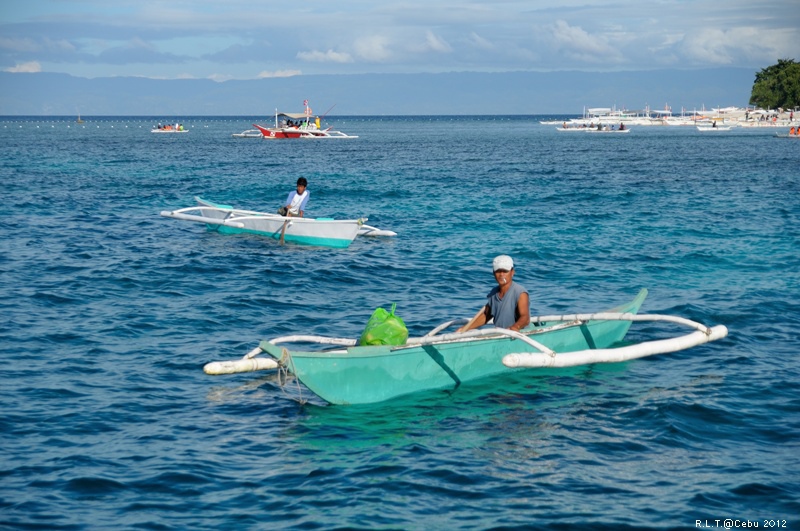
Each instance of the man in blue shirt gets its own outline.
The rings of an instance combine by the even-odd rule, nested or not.
[[[529,296],[527,290],[521,285],[512,281],[515,273],[513,259],[507,255],[498,255],[493,261],[493,273],[498,286],[492,289],[487,296],[487,304],[465,325],[459,328],[456,332],[464,332],[481,326],[493,319],[494,325],[500,328],[507,328],[514,331],[518,331],[530,324]]]

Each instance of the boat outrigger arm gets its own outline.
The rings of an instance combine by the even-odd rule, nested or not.
[[[588,364],[621,362],[653,355],[680,351],[728,336],[728,329],[723,325],[709,327],[684,318],[666,315],[639,315],[627,313],[599,313],[595,314],[582,314],[536,317],[537,321],[558,320],[577,320],[582,321],[599,320],[646,321],[662,321],[685,325],[696,330],[685,335],[668,339],[648,341],[623,347],[576,351],[563,354],[542,352],[534,353],[510,353],[503,357],[502,363],[509,368],[519,368],[568,367]]]
[[[190,214],[186,214],[188,212],[201,210],[201,207],[190,207],[172,211],[163,211],[159,214],[163,217],[168,217],[186,221],[190,221],[212,225],[218,225],[231,227],[244,230],[245,226],[242,222],[226,219],[220,219]],[[222,209],[214,209],[217,210],[224,210]]]
[[[688,334],[668,339],[649,341],[623,347],[600,349],[590,349],[560,353],[556,352],[533,339],[527,334],[500,328],[471,330],[463,333],[437,334],[453,325],[466,324],[470,320],[465,318],[446,322],[436,327],[423,337],[409,338],[406,344],[395,348],[457,342],[475,338],[505,336],[525,342],[535,348],[538,352],[511,353],[504,356],[502,362],[507,368],[558,368],[600,363],[621,362],[653,355],[675,352],[727,337],[729,331],[723,324],[711,327],[680,317],[654,314],[644,315],[605,312],[589,314],[549,315],[532,317],[530,323],[559,322],[535,332],[546,332],[584,324],[590,321],[654,321],[669,322],[686,326],[695,330]],[[289,364],[291,359],[290,352],[283,347],[281,359],[257,358],[259,354],[281,343],[314,343],[347,347],[356,346],[358,340],[308,335],[290,335],[265,341],[238,360],[212,362],[205,365],[204,370],[207,374],[216,375],[275,369]]]

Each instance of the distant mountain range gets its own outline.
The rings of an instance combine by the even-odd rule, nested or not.
[[[56,116],[81,114],[85,116],[237,116],[272,115],[276,109],[287,112],[300,112],[306,98],[316,114],[322,114],[334,106],[331,115],[396,115],[581,114],[585,107],[613,107],[637,110],[645,108],[662,109],[668,104],[677,115],[683,108],[692,109],[747,105],[756,71],[737,67],[701,70],[666,70],[602,73],[570,71],[564,72],[545,72],[325,75],[307,75],[284,78],[218,82],[201,79],[161,80],[135,77],[85,78],[49,73],[0,73],[0,115]]]

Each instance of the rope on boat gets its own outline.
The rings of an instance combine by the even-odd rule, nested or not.
[[[303,398],[302,389],[300,382],[296,375],[296,371],[290,351],[286,348],[282,346],[281,353],[281,357],[278,363],[278,383],[283,393],[289,398],[296,401],[301,404],[307,403],[307,400]],[[290,395],[286,390],[286,386],[290,376],[290,372],[294,375],[294,379],[297,389],[297,397]]]

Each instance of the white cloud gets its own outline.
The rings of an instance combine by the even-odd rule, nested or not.
[[[75,46],[65,39],[53,40],[48,37],[43,38],[38,40],[27,38],[0,38],[0,50],[21,53],[38,53],[42,52],[63,53],[76,52]]]
[[[425,46],[427,50],[443,53],[447,53],[452,52],[452,49],[448,42],[441,37],[428,30],[426,33],[426,37]]]
[[[722,65],[734,64],[738,58],[745,57],[750,59],[769,62],[786,54],[791,48],[792,32],[777,30],[764,32],[752,27],[741,27],[729,30],[709,29],[686,36],[680,46],[681,50],[689,59],[703,63]]]
[[[495,47],[493,43],[474,32],[471,32],[468,41],[474,46],[481,49],[488,50],[493,50]]]
[[[374,36],[362,37],[356,40],[353,46],[355,54],[361,59],[372,62],[382,62],[388,60],[392,55],[388,47],[389,40],[386,36],[380,35],[372,35]]]
[[[407,47],[411,52],[423,54],[428,52],[443,53],[450,53],[453,51],[451,46],[445,39],[426,29],[424,41],[420,41],[408,40],[412,43]]]
[[[6,72],[17,73],[34,73],[41,72],[41,65],[35,61],[30,62],[18,64],[16,66],[7,68],[5,70]]]
[[[350,63],[354,61],[352,57],[349,53],[336,52],[330,49],[326,52],[315,51],[305,52],[297,52],[297,58],[304,61],[312,62],[335,63]]]
[[[707,29],[697,34],[688,35],[684,41],[682,48],[687,56],[692,59],[715,64],[727,64],[731,62],[730,45],[724,31],[716,29]]]
[[[258,79],[271,78],[282,78],[291,77],[295,76],[302,75],[302,71],[298,70],[280,70],[276,71],[264,71],[260,72],[257,76]]]
[[[16,52],[35,52],[40,50],[41,46],[32,39],[28,38],[0,38],[0,50],[8,50]]]
[[[46,38],[44,41],[44,49],[55,52],[72,52],[76,51],[76,47],[72,43],[65,39],[53,40]]]
[[[570,58],[589,63],[613,63],[622,61],[622,56],[617,48],[611,45],[606,37],[592,35],[578,26],[571,26],[563,20],[557,20],[549,29],[551,43],[558,51],[562,52]]]
[[[728,0],[722,10],[719,2],[666,0],[655,11],[651,3],[632,0],[550,0],[495,2],[484,0],[439,4],[425,0],[405,0],[400,4],[345,2],[302,3],[268,2],[270,8],[241,0],[227,2],[191,1],[100,2],[93,0],[61,0],[42,3],[10,0],[20,6],[9,11],[0,31],[0,69],[34,60],[63,72],[93,77],[109,74],[124,75],[127,69],[152,77],[167,72],[163,65],[173,65],[201,80],[225,72],[240,80],[264,70],[267,76],[280,77],[279,69],[302,68],[303,73],[365,73],[468,70],[481,71],[571,69],[607,70],[649,68],[665,64],[691,68],[727,65],[760,68],[782,57],[796,57],[800,35],[798,0]],[[288,21],[302,20],[301,32]],[[84,10],[86,1],[94,7],[89,11]]]

